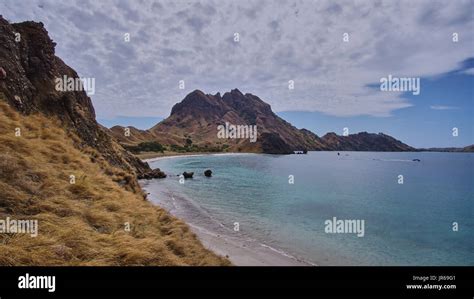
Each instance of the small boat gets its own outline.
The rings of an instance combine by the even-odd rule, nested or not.
[[[293,152],[295,153],[293,154],[307,154],[307,150],[297,150]]]

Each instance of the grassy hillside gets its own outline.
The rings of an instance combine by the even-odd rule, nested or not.
[[[32,237],[27,234],[0,234],[0,265],[228,265],[229,262],[204,248],[186,224],[171,216],[164,210],[145,201],[136,186],[130,187],[131,175],[112,167],[94,150],[88,147],[78,150],[73,144],[74,136],[69,135],[60,127],[59,122],[37,114],[28,116],[20,115],[0,99],[0,220],[8,217],[16,219],[37,219],[39,227],[38,237]],[[21,128],[21,137],[15,136],[15,128]],[[75,184],[70,184],[70,175],[75,175]],[[130,231],[125,230],[127,221],[130,225]]]

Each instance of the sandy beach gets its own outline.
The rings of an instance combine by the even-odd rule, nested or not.
[[[176,153],[172,152],[174,153],[170,153],[160,154],[162,153],[148,154],[143,156],[137,155],[143,162],[151,162],[163,159],[181,158],[186,157],[195,157],[213,155],[217,156],[236,155],[253,155],[257,153],[236,153],[232,152],[226,153],[217,153],[213,152],[205,153]]]
[[[235,266],[317,266],[304,261],[303,261],[279,251],[271,247],[255,242],[245,242],[225,236],[217,235],[202,228],[188,223],[205,247],[220,255],[228,258]]]

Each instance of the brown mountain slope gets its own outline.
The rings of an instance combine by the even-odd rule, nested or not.
[[[55,117],[47,117],[38,113],[26,116],[14,111],[0,96],[0,220],[38,220],[38,233],[36,237],[20,233],[0,233],[0,266],[41,265],[108,265],[112,266],[129,265],[229,265],[228,261],[204,248],[186,224],[171,216],[164,210],[144,200],[140,194],[124,189],[112,181],[111,176],[123,181],[132,180],[132,175],[111,166],[105,160],[92,162],[91,156],[98,151],[88,146],[78,150],[70,136],[61,126],[61,122]],[[75,175],[75,183],[71,184],[70,175]],[[22,135],[15,136],[18,127]]]
[[[56,92],[54,78],[66,75],[75,79],[78,74],[54,55],[54,45],[41,23],[29,22],[10,24],[0,16],[0,219],[25,220],[38,220],[38,233],[36,237],[20,233],[0,233],[0,265],[229,265],[228,261],[205,249],[186,224],[169,215],[166,211],[144,200],[135,175],[150,171],[148,164],[142,162],[121,147],[95,119],[95,114],[91,101],[84,91]],[[15,41],[15,32],[21,33],[21,42]]]
[[[10,105],[22,113],[27,114],[39,112],[47,116],[55,116],[59,118],[63,126],[78,136],[77,143],[78,148],[89,146],[95,149],[112,165],[127,171],[134,171],[138,173],[142,173],[150,170],[148,165],[131,155],[115,142],[109,135],[95,120],[95,112],[90,99],[84,91],[72,91],[64,92],[55,90],[55,79],[64,77],[77,78],[77,73],[63,62],[59,57],[55,56],[55,44],[49,37],[47,32],[42,23],[26,22],[15,24],[10,24],[0,16],[0,65],[5,73],[5,77],[0,79],[0,92]],[[15,40],[15,32],[20,34],[20,41]]]
[[[221,151],[241,152],[258,152],[278,154],[284,154],[291,153],[296,150],[304,150],[377,151],[411,151],[415,149],[385,134],[372,134],[364,132],[347,136],[340,136],[333,133],[327,133],[322,139],[307,129],[298,129],[275,114],[269,105],[256,96],[249,94],[242,94],[239,90],[235,89],[222,95],[218,94],[214,95],[205,94],[201,91],[197,90],[189,94],[179,103],[173,106],[170,116],[147,131],[137,130],[133,131],[136,136],[124,137],[123,133],[124,127],[113,127],[114,135],[122,142],[126,144],[142,141],[154,140],[165,145],[184,146],[187,142],[191,142],[200,149],[216,148]],[[258,136],[257,141],[253,143],[248,139],[223,139],[218,137],[218,127],[226,123],[237,125],[257,125]]]
[[[330,150],[349,151],[413,151],[417,150],[392,137],[382,133],[377,134],[364,132],[355,134],[351,134],[347,136],[340,136],[334,133],[328,133],[321,138],[324,143]]]
[[[119,126],[115,126],[109,129],[109,134],[115,137],[120,143],[125,144],[134,144],[142,142],[149,141],[155,139],[155,136],[149,132],[145,130],[141,130],[136,128],[132,126],[125,127]]]
[[[273,113],[270,106],[259,98],[250,94],[242,94],[239,90],[235,89],[230,92],[225,93],[221,98],[221,94],[209,95],[197,90],[187,95],[184,100],[173,107],[170,116],[149,130],[160,143],[168,144],[184,145],[186,139],[191,139],[193,143],[201,147],[224,146],[230,151],[277,153],[290,153],[294,150],[317,150],[323,148],[315,134],[309,138],[308,131],[299,130]],[[252,143],[249,138],[233,139],[223,139],[218,137],[218,126],[227,124],[235,125],[257,125],[257,141]]]

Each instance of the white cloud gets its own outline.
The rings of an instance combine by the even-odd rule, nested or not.
[[[464,74],[470,75],[474,75],[474,68],[471,68],[467,69],[461,72]]]
[[[0,4],[0,9],[6,18],[15,21],[31,20],[42,21],[57,44],[57,55],[78,71],[81,76],[96,77],[96,94],[92,97],[98,117],[109,118],[119,115],[134,116],[167,116],[172,106],[192,90],[200,89],[207,93],[224,92],[234,88],[257,95],[271,104],[275,111],[299,110],[306,111],[320,111],[331,115],[346,116],[360,115],[389,116],[391,112],[418,103],[404,99],[402,94],[382,92],[370,86],[389,74],[396,76],[423,77],[435,76],[458,68],[460,62],[472,56],[473,32],[472,1],[409,1],[269,1],[259,0],[233,1],[229,0],[213,1],[103,1],[3,0]],[[123,42],[123,33],[131,33],[131,43]],[[288,80],[295,80],[295,90],[288,91]],[[179,80],[185,80],[185,91],[177,89]],[[344,44],[342,37],[344,32],[349,33],[350,42]],[[458,33],[460,42],[452,43],[452,32]],[[234,43],[232,39],[237,31],[240,35],[240,43]]]

